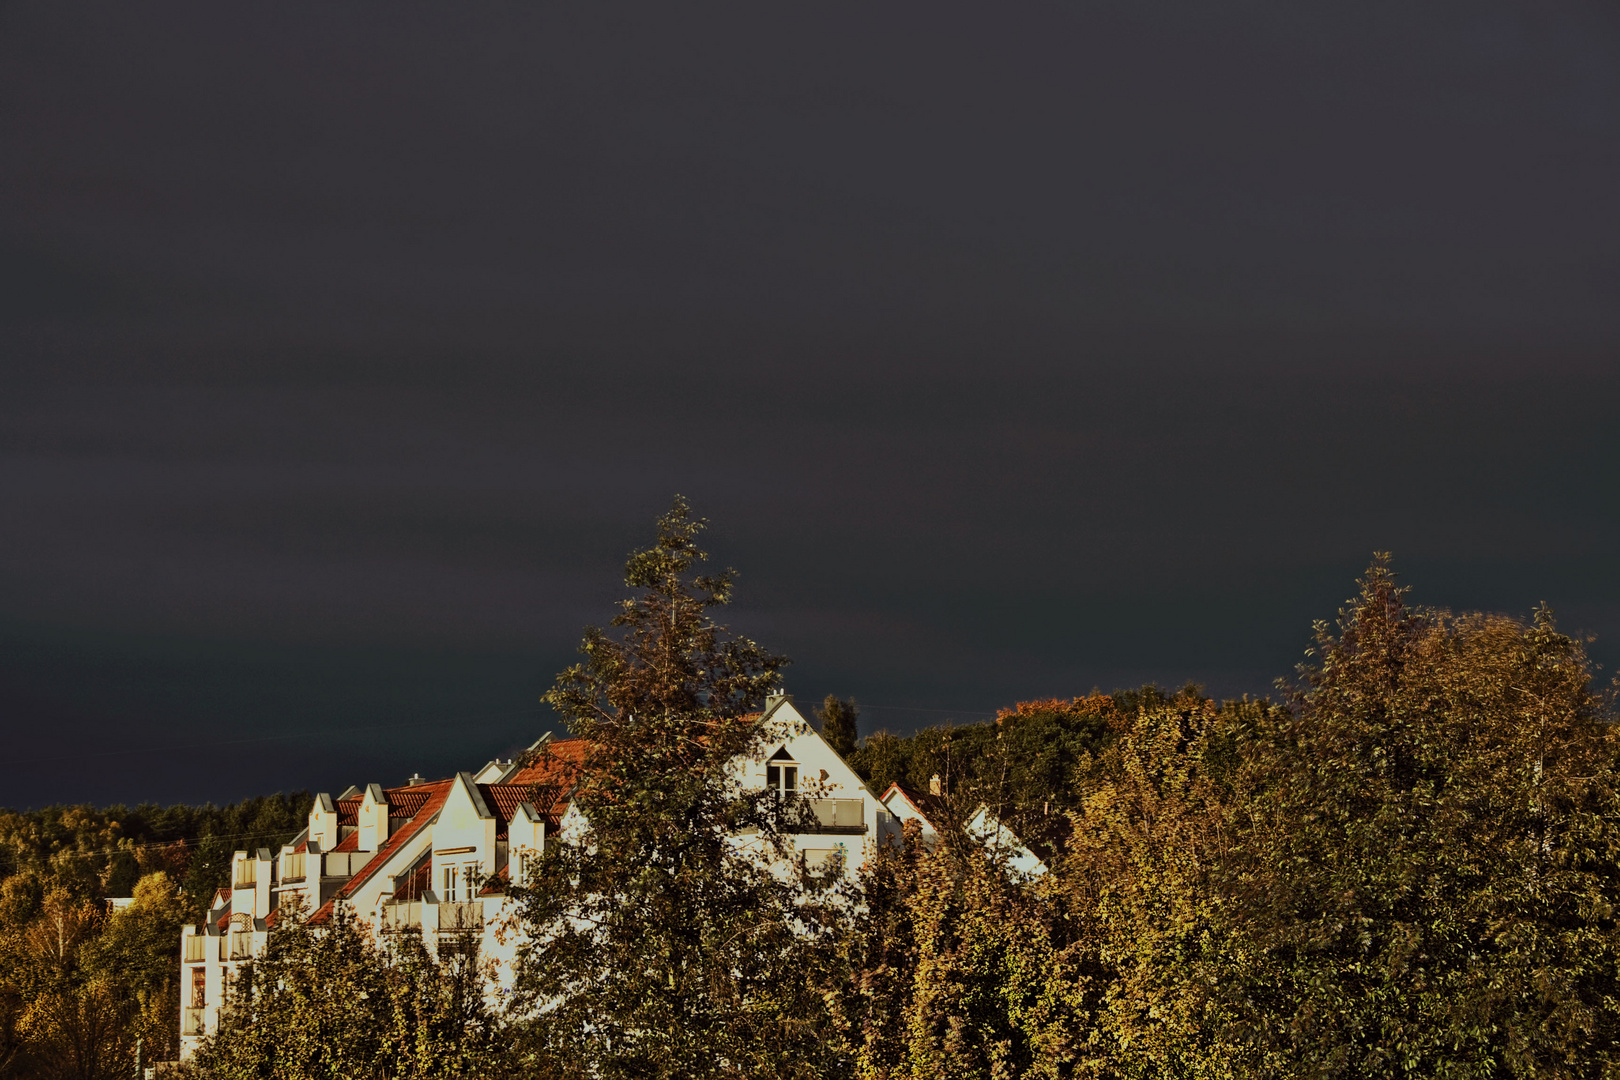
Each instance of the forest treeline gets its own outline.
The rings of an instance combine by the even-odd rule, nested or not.
[[[133,1076],[138,1041],[146,1062],[173,1058],[178,1053],[179,935],[183,923],[198,921],[215,890],[227,883],[231,853],[240,847],[278,847],[304,827],[311,799],[308,793],[255,797],[228,806],[55,806],[29,811],[0,810],[0,1077],[80,1078]],[[109,897],[133,898],[133,903],[114,912],[106,902]]]
[[[495,995],[468,942],[434,952],[398,934],[382,945],[343,915],[322,928],[284,917],[191,1071],[220,1080],[323,1080],[341,1077],[856,1077],[866,1080],[957,1078],[1620,1077],[1620,738],[1581,641],[1559,631],[1545,608],[1526,619],[1416,607],[1381,558],[1274,699],[1215,702],[1191,687],[1029,702],[1006,709],[992,722],[854,739],[853,703],[830,699],[820,711],[826,734],[877,789],[896,779],[923,791],[937,774],[944,792],[938,844],[916,834],[873,853],[854,880],[805,865],[783,874],[737,855],[736,834],[790,854],[796,807],[773,792],[738,793],[725,778],[737,754],[764,753],[756,725],[739,723],[779,681],[785,660],[715,625],[710,609],[730,601],[729,575],[692,576],[701,524],[679,501],[625,575],[633,591],[608,630],[593,629],[547,699],[590,747],[575,795],[590,824],[589,843],[551,843],[515,894],[524,941],[513,982]],[[1050,873],[1019,876],[959,826],[985,804],[1040,849]],[[42,909],[19,940],[45,941],[54,916]]]

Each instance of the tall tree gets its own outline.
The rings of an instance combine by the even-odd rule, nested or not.
[[[1240,747],[1251,793],[1231,824],[1238,838],[1222,885],[1242,923],[1242,940],[1229,954],[1250,958],[1221,982],[1236,1015],[1231,1031],[1258,1054],[1257,1069],[1303,1076],[1567,1077],[1620,1075],[1620,934],[1612,907],[1620,879],[1620,795],[1615,766],[1620,740],[1609,725],[1580,642],[1558,632],[1544,607],[1529,624],[1503,616],[1410,608],[1384,557],[1368,570],[1336,631],[1318,623],[1316,647],[1287,709],[1245,735]]]
[[[521,897],[528,938],[516,975],[517,1007],[527,1010],[530,1051],[559,1075],[603,1078],[816,1075],[826,1065],[821,1000],[807,990],[807,977],[818,966],[830,909],[817,903],[814,878],[774,873],[760,856],[781,856],[796,807],[771,793],[742,790],[733,763],[767,754],[762,726],[751,719],[777,684],[786,659],[726,630],[711,613],[731,601],[734,573],[692,574],[707,557],[696,542],[705,525],[680,497],[658,523],[656,543],[630,556],[624,578],[632,591],[612,622],[617,634],[590,627],[580,648],[585,659],[563,672],[546,698],[587,746],[574,797],[584,819],[580,834],[548,848]]]
[[[845,699],[829,694],[815,714],[821,725],[821,734],[836,753],[847,758],[853,754],[857,745],[859,712],[854,698]]]

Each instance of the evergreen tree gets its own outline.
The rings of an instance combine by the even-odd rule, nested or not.
[[[696,544],[704,525],[679,498],[659,522],[656,544],[629,557],[625,581],[633,591],[613,621],[619,635],[587,629],[580,663],[563,672],[546,699],[588,745],[575,794],[585,821],[583,835],[549,846],[523,896],[522,922],[528,937],[516,978],[518,1006],[527,1010],[528,1050],[538,1064],[560,1075],[599,1078],[817,1075],[830,1069],[822,1000],[807,987],[826,963],[825,930],[832,915],[809,876],[773,873],[761,857],[780,856],[797,808],[772,793],[740,790],[732,766],[738,758],[764,758],[763,727],[751,719],[777,684],[786,660],[726,631],[710,613],[731,600],[733,574],[690,575],[706,557]]]
[[[847,758],[855,752],[857,746],[859,713],[854,698],[845,699],[829,694],[824,700],[822,707],[815,714],[821,725],[821,734],[835,752]]]

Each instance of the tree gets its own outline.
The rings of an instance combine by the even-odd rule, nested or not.
[[[863,904],[840,940],[848,974],[830,996],[839,1035],[847,1046],[852,1075],[862,1080],[924,1080],[989,1077],[1054,1077],[1066,1075],[1069,989],[1053,991],[1054,942],[1049,907],[1035,891],[1007,875],[1003,866],[955,829],[947,829],[938,847],[929,851],[912,825],[902,844],[881,849],[863,872]]]
[[[1117,728],[1140,708],[1170,701],[1153,686],[1135,690],[1066,699],[1029,700],[999,711],[995,723],[934,725],[902,738],[881,730],[873,734],[850,757],[850,763],[881,794],[894,780],[925,791],[935,775],[967,815],[983,803],[1028,840],[1051,841],[1064,830],[1065,813],[1078,807],[1097,757],[1111,741]]]
[[[36,912],[7,943],[4,972],[5,990],[19,1006],[14,1019],[14,1073],[49,1080],[99,1080],[127,1074],[132,1058],[139,1012],[137,1003],[125,995],[106,971],[98,970],[89,955],[103,921],[98,906],[59,887],[46,891]]]
[[[229,884],[230,867],[234,849],[228,841],[212,834],[202,837],[190,858],[183,888],[190,901],[195,919],[201,922],[212,903],[215,891]]]
[[[1614,772],[1619,745],[1579,641],[1559,633],[1545,607],[1530,621],[1409,607],[1385,556],[1370,567],[1336,631],[1319,622],[1316,646],[1285,709],[1262,717],[1236,744],[1248,794],[1229,821],[1235,842],[1223,871],[1227,910],[1242,916],[1222,986],[1233,1016],[1229,1034],[1251,1048],[1259,1070],[1304,1076],[1567,1077],[1620,1075],[1620,940],[1613,904],[1620,878],[1620,792]]]
[[[711,612],[732,599],[733,573],[691,575],[706,556],[696,544],[705,523],[679,498],[659,521],[655,545],[632,554],[626,566],[627,597],[613,621],[617,636],[587,628],[580,663],[565,670],[545,698],[588,747],[574,793],[585,822],[573,841],[549,845],[520,901],[528,944],[519,955],[516,1002],[526,1013],[528,1051],[558,1075],[605,1078],[815,1075],[827,1068],[824,1009],[807,986],[825,960],[826,929],[833,915],[808,876],[774,873],[761,856],[781,856],[796,807],[772,793],[740,790],[731,770],[738,758],[760,760],[767,751],[762,726],[753,721],[787,661],[716,623]]]
[[[169,1058],[178,1054],[174,1021],[179,1007],[179,959],[176,944],[182,925],[192,916],[190,906],[164,872],[145,875],[134,885],[131,905],[111,913],[101,925],[101,932],[85,946],[85,968],[100,982],[108,986],[119,1000],[136,1006],[127,1037],[142,1039],[148,1059]]]
[[[1244,796],[1233,776],[1231,731],[1269,706],[1245,701],[1219,706],[1190,687],[1175,697],[1139,696],[1131,713],[1116,718],[1117,739],[1101,754],[1085,788],[1046,894],[1055,909],[1047,918],[1067,931],[1049,971],[1047,999],[1064,1004],[1043,1043],[1068,1047],[1075,1076],[1225,1078],[1253,1075],[1233,1044],[1217,990],[1231,976],[1231,918],[1218,887],[1230,840],[1224,828],[1232,803]]]
[[[347,1080],[370,1077],[404,1080],[484,1080],[509,1074],[503,1032],[487,1006],[487,980],[478,964],[474,939],[430,952],[420,935],[400,935],[379,947],[342,904],[329,921],[313,926],[300,911],[283,909],[269,936],[264,954],[248,965],[216,1032],[196,1053],[194,1070],[210,1080]]]
[[[821,734],[836,753],[847,758],[856,750],[859,712],[853,697],[845,700],[829,694],[815,715],[821,724]]]

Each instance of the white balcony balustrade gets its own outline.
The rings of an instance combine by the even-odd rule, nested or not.
[[[807,803],[821,832],[842,833],[860,833],[865,831],[865,801],[861,799],[808,799]]]
[[[420,901],[385,903],[381,909],[381,927],[384,933],[396,933],[413,930],[420,931],[422,926],[423,910],[424,904]]]
[[[324,863],[323,874],[327,877],[348,878],[362,869],[374,856],[375,852],[332,852],[321,856]]]

